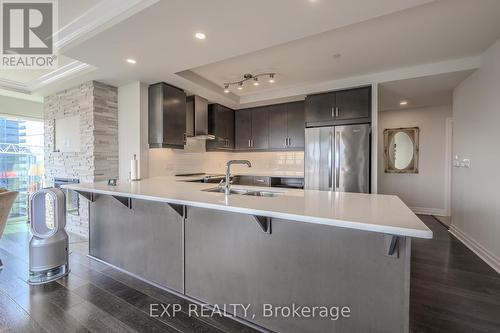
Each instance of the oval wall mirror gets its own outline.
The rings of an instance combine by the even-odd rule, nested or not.
[[[384,144],[385,166],[385,173],[418,173],[418,144],[419,130],[417,126],[413,128],[386,129],[384,132]]]

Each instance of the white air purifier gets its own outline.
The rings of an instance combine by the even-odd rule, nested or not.
[[[68,236],[64,229],[66,222],[66,218],[65,195],[63,191],[57,188],[46,188],[35,192],[31,197],[30,205],[31,215],[31,229],[32,237],[30,241],[29,256],[29,268],[30,270],[28,283],[32,284],[42,284],[50,282],[65,276],[69,273],[68,256]]]

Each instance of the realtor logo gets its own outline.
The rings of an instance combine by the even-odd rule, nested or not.
[[[57,68],[57,57],[54,51],[54,38],[56,29],[57,15],[57,0],[33,0],[29,1],[9,0],[0,0],[0,8],[2,21],[1,28],[1,58],[0,67],[14,69],[42,69]]]

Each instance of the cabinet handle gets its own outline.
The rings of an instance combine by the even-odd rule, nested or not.
[[[289,136],[288,141],[288,146],[291,146],[291,139]]]
[[[335,158],[335,187],[336,189],[340,188],[340,165],[341,161],[340,160],[341,154],[340,150],[342,137],[341,138],[342,132],[337,130],[336,135],[335,142],[336,148],[336,152],[338,152],[338,154]]]
[[[335,117],[335,114],[334,111],[335,113],[334,109],[336,108],[332,107],[331,110],[331,116],[332,118]]]
[[[183,135],[183,141],[185,145],[187,141],[187,135],[185,132]]]
[[[251,146],[253,149],[254,145],[254,141],[255,140],[251,139]]]
[[[339,108],[337,107],[335,107],[335,117],[339,117]]]
[[[249,139],[248,142],[248,147],[251,147],[251,139]]]

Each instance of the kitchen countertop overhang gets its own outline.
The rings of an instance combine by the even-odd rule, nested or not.
[[[226,197],[223,193],[207,192],[202,190],[216,186],[214,184],[181,182],[178,177],[155,177],[133,182],[118,182],[116,186],[110,186],[105,182],[71,184],[62,186],[67,189],[84,192],[125,197],[205,208],[252,215],[283,219],[307,223],[318,224],[394,235],[429,239],[432,238],[432,232],[397,196],[387,195],[288,189],[267,187],[263,188],[233,185],[233,188],[248,188],[254,190],[275,191],[283,194],[275,197],[258,197],[234,194]]]

